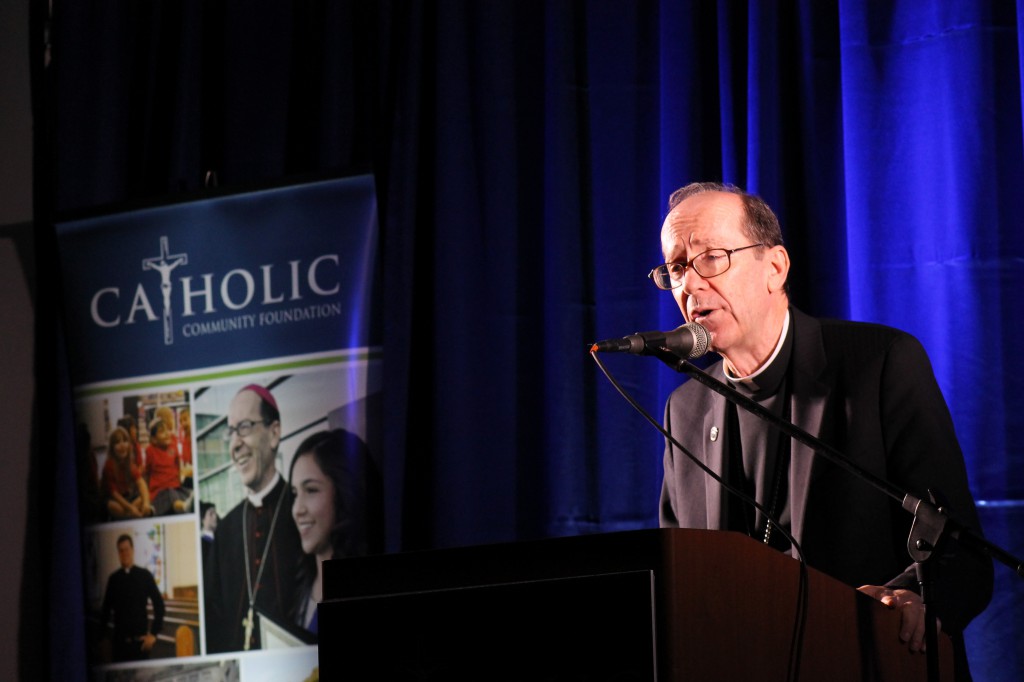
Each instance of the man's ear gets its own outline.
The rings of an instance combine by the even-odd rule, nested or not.
[[[788,278],[788,274],[790,267],[790,260],[787,251],[784,246],[778,245],[771,248],[768,253],[768,264],[770,268],[768,280],[768,289],[771,294],[783,289]]]
[[[272,449],[276,451],[280,441],[281,431],[279,420],[274,420],[268,427],[271,437]]]

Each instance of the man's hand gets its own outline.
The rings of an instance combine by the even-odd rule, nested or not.
[[[925,606],[920,596],[911,590],[903,589],[894,589],[872,585],[860,586],[859,591],[877,599],[890,608],[900,611],[900,640],[908,645],[911,652],[924,652],[926,627],[925,620]]]
[[[151,650],[155,644],[157,639],[156,636],[150,633],[148,633],[140,638],[141,642],[141,649],[143,652],[147,652]]]

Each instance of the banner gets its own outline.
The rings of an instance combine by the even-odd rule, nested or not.
[[[97,680],[173,679],[299,681],[317,678],[317,605],[321,592],[321,560],[383,550],[383,511],[380,410],[382,357],[375,321],[379,279],[376,205],[372,178],[359,176],[68,221],[58,225],[70,370],[75,403],[89,664]]]

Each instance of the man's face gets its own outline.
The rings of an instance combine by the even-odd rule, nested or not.
[[[117,546],[119,561],[122,568],[127,569],[133,565],[134,557],[134,551],[133,546],[128,540],[122,540]]]
[[[237,432],[232,433],[229,445],[231,457],[244,485],[254,492],[258,492],[272,479],[275,472],[275,457],[280,438],[280,423],[276,421],[268,425],[264,424],[260,412],[261,398],[251,391],[241,391],[231,402],[228,413],[228,426],[237,429],[238,425],[247,421],[253,422],[252,429],[246,436],[240,437]]]
[[[769,249],[755,248],[731,254],[731,267],[722,274],[706,279],[697,274],[692,266],[687,269],[682,286],[671,290],[685,318],[703,325],[710,332],[712,349],[732,359],[732,353],[752,352],[763,345],[767,328],[766,321],[770,311],[772,294],[780,292],[788,267],[788,257],[778,257],[777,251],[785,252],[781,246]],[[720,192],[708,192],[689,197],[674,208],[665,219],[662,230],[662,246],[665,262],[683,263],[711,248],[736,249],[755,243],[743,231],[745,217],[741,198],[737,195]],[[777,335],[777,329],[767,333]],[[777,340],[776,336],[770,339],[772,344]]]

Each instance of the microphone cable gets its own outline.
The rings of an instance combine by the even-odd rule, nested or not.
[[[598,367],[618,393],[647,421],[652,425],[671,443],[706,474],[718,483],[729,493],[762,513],[788,540],[798,555],[799,575],[796,603],[796,611],[788,664],[787,679],[793,682],[798,680],[808,608],[808,581],[807,566],[801,546],[795,539],[766,508],[741,490],[726,481],[683,446],[626,391],[610,372],[599,357],[595,346],[589,352]]]

